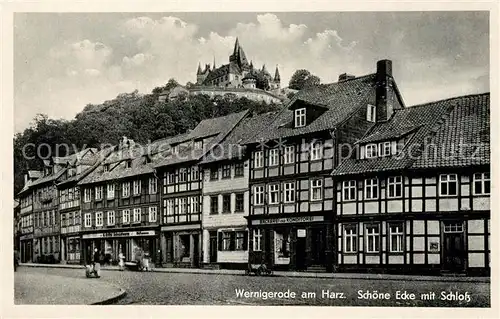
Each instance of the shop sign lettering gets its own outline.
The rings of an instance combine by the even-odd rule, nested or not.
[[[156,235],[156,231],[130,231],[128,232],[111,232],[103,233],[89,234],[85,234],[81,237],[84,238],[102,238],[121,237],[125,237],[146,236],[152,236]]]
[[[292,216],[294,217],[272,218],[268,219],[254,220],[252,223],[255,225],[280,224],[289,223],[303,223],[308,222],[323,221],[325,217],[321,216]]]

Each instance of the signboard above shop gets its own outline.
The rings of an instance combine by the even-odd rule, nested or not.
[[[280,224],[301,223],[313,222],[324,221],[324,216],[293,216],[289,217],[271,218],[261,219],[257,219],[252,221],[252,225],[259,225]]]
[[[127,231],[113,232],[99,233],[87,234],[83,234],[82,238],[84,239],[97,238],[103,238],[124,237],[128,237],[149,236],[154,236],[156,235],[156,231],[152,230],[147,230],[149,231]]]

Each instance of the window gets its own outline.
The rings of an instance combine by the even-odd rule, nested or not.
[[[377,199],[378,197],[378,179],[376,178],[371,178],[369,179],[365,179],[365,199]]]
[[[193,147],[195,150],[202,149],[203,145],[203,141],[195,141],[193,145]]]
[[[186,214],[187,212],[187,198],[184,197],[179,199],[179,214],[182,215]]]
[[[322,158],[322,149],[323,151],[322,143],[318,141],[311,143],[311,160],[318,160]]]
[[[264,203],[264,186],[255,186],[254,189],[254,205],[263,205]]]
[[[103,166],[103,170],[104,172],[108,172],[109,170],[109,164],[104,164]]]
[[[294,146],[286,146],[284,149],[284,164],[290,164],[294,163]]]
[[[443,196],[450,196],[457,195],[457,175],[455,174],[442,174],[444,175],[440,175],[440,183],[439,181],[440,195]]]
[[[379,143],[379,148],[378,152],[380,157],[389,156],[391,155],[391,142],[382,142],[384,143]]]
[[[366,252],[371,253],[375,253],[379,252],[380,246],[379,225],[367,225],[366,228]]]
[[[402,196],[402,176],[396,176],[394,177],[389,177],[388,180],[388,192],[387,197],[390,198],[397,198]]]
[[[234,168],[235,170],[235,174],[234,172],[235,177],[239,177],[244,176],[244,164],[242,163],[236,163]]]
[[[262,251],[262,234],[261,229],[254,229],[253,232],[253,251]]]
[[[270,149],[269,152],[268,165],[271,166],[277,166],[279,161],[278,160],[278,156],[279,156],[277,147],[273,149]]]
[[[259,168],[263,167],[263,153],[262,151],[258,151],[254,153],[254,168]]]
[[[291,203],[295,202],[295,183],[293,182],[287,182],[286,184],[285,182],[283,186],[284,190],[284,202],[287,203]]]
[[[367,107],[366,120],[370,122],[376,122],[376,107],[373,105],[368,104]]]
[[[131,168],[132,164],[132,161],[131,160],[127,160],[125,166],[126,164],[126,168]]]
[[[389,247],[390,252],[403,252],[403,225],[401,224],[391,224],[393,225],[389,225]]]
[[[174,199],[168,199],[166,202],[166,214],[167,216],[171,216],[174,215]]]
[[[491,185],[490,178],[490,173],[475,173],[473,176],[473,194],[476,195],[485,195],[490,194],[490,189]]]
[[[297,109],[294,111],[295,119],[295,126],[296,128],[305,126],[306,124],[306,109],[304,108],[299,108],[301,109]]]
[[[348,181],[343,181],[343,201],[351,201],[356,199],[356,181],[354,180],[350,180]]]
[[[279,202],[279,185],[277,184],[272,184],[270,185],[269,186],[269,204],[278,204]]]
[[[237,193],[235,196],[235,212],[243,212],[244,210],[244,194],[242,193]]]
[[[230,202],[231,204],[231,196],[230,194],[226,194],[222,196],[223,201],[222,212],[223,213],[230,213],[231,211]]]
[[[141,208],[134,208],[133,211],[133,222],[136,223],[140,223],[141,221]]]
[[[194,196],[190,197],[190,210],[191,214],[195,214],[199,213],[199,197],[197,196]]]
[[[221,250],[226,251],[232,250],[231,249],[231,232],[222,232],[222,245]]]
[[[247,232],[245,231],[240,231],[236,232],[236,241],[235,250],[246,250],[246,242]]]
[[[157,179],[154,177],[150,177],[149,180],[149,194],[156,194],[157,192]]]
[[[84,191],[84,202],[90,202],[91,200],[91,189],[89,188],[85,188]]]
[[[122,184],[122,197],[124,197],[125,198],[130,196],[130,182],[125,182],[123,183]]]
[[[444,232],[447,233],[462,233],[463,231],[463,222],[459,221],[446,221],[448,222],[444,222]]]
[[[133,193],[134,195],[138,195],[141,194],[141,182],[140,180],[137,180],[133,181]]]
[[[95,214],[96,222],[96,226],[103,226],[103,212],[96,212]]]
[[[347,253],[353,253],[357,252],[357,236],[356,225],[345,225],[344,228],[344,239],[343,237],[344,245],[344,252]]]
[[[185,168],[181,168],[180,170],[179,168],[179,173],[178,182],[182,183],[187,181],[187,170]]]
[[[365,157],[368,158],[373,158],[377,156],[377,145],[375,144],[367,144],[365,147]]]
[[[218,196],[211,196],[210,199],[210,214],[218,214]]]
[[[129,224],[130,222],[130,210],[128,209],[122,211],[122,223],[125,224]]]
[[[322,198],[322,181],[321,179],[317,179],[315,180],[311,180],[311,201],[321,200]]]
[[[157,207],[155,206],[151,206],[153,207],[149,207],[149,222],[156,222],[157,220]]]
[[[225,179],[230,178],[231,176],[231,165],[223,165],[222,168],[222,178]]]
[[[216,166],[215,168],[211,168],[210,171],[210,180],[218,180],[218,169]]]
[[[115,194],[115,185],[111,183],[107,185],[107,198],[109,199],[113,199]]]
[[[108,211],[107,214],[107,224],[110,225],[115,225],[115,212],[113,211]]]
[[[168,174],[168,184],[174,184],[175,182],[175,173],[171,172],[169,173]]]
[[[198,181],[199,179],[199,170],[198,166],[193,166],[190,171],[191,173],[191,181]]]

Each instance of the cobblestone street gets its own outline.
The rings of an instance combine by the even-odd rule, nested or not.
[[[438,307],[486,307],[490,305],[490,283],[457,282],[402,281],[398,280],[337,279],[268,277],[177,273],[163,273],[103,271],[101,279],[88,279],[106,281],[127,290],[126,297],[120,300],[116,304],[157,305],[309,305],[334,306],[415,306]],[[15,275],[20,276],[31,274],[36,274],[40,276],[51,275],[73,278],[84,278],[84,269],[65,269],[20,267]],[[296,292],[296,298],[262,298],[237,296],[237,290],[275,292]],[[396,299],[397,291],[415,294],[415,300]],[[378,299],[358,299],[360,289],[365,296],[369,290],[373,296],[376,292]],[[462,295],[465,300],[440,300],[442,290],[450,299]],[[421,294],[435,292],[435,300],[422,300]],[[390,294],[390,299],[381,299],[379,293]],[[308,298],[302,298],[302,292],[316,293],[315,297],[310,293]],[[329,290],[329,296],[334,298],[327,298],[325,293]],[[470,301],[466,302],[469,295]],[[452,298],[450,292],[455,295]]]

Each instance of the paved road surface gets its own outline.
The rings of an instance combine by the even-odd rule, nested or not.
[[[124,288],[127,292],[125,298],[118,301],[117,304],[170,305],[225,305],[229,304],[240,305],[295,305],[348,306],[416,306],[439,307],[486,307],[490,305],[490,283],[444,282],[385,280],[298,278],[219,275],[200,274],[103,271],[100,280],[109,282]],[[81,278],[84,274],[83,270],[77,269],[34,268],[20,267],[18,272],[26,272],[43,276],[49,274],[54,274],[71,278]],[[281,296],[266,299],[262,297],[238,297],[236,290],[276,292],[296,292],[296,297],[292,299]],[[358,299],[359,290],[366,295],[369,290],[373,295],[375,291],[390,295],[390,299]],[[396,299],[397,291],[415,294],[415,300],[405,299]],[[456,292],[465,300],[440,300],[442,291],[446,292],[447,298],[457,298]],[[421,300],[421,293],[435,293],[435,300]],[[301,292],[316,293],[315,297],[310,294],[308,298],[301,296]],[[329,290],[331,298],[321,294]],[[450,292],[455,296],[451,297]]]

